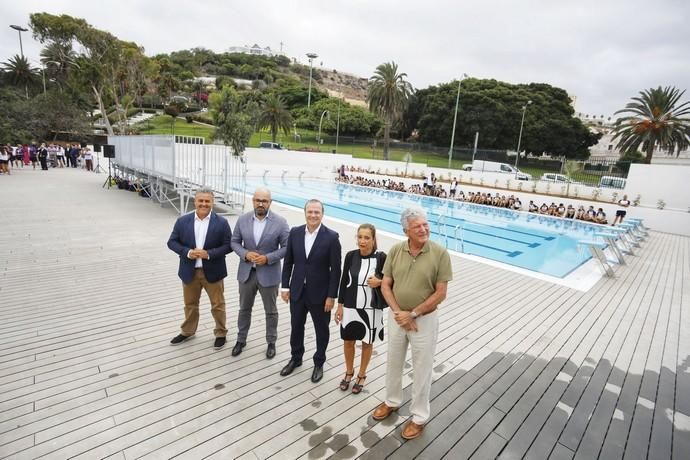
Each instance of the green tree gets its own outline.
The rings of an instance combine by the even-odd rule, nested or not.
[[[211,114],[216,127],[213,138],[222,140],[224,144],[232,147],[235,155],[240,155],[245,149],[253,132],[250,116],[244,112],[240,97],[236,90],[230,86],[226,86],[219,92],[213,93],[210,98]]]
[[[72,72],[75,70],[76,54],[72,48],[71,43],[66,43],[54,42],[47,45],[40,53],[42,62],[45,68],[46,78],[50,81],[54,81],[58,86],[61,91],[67,86],[69,86],[69,80]]]
[[[108,134],[113,136],[113,129],[107,113],[110,106],[115,105],[117,117],[123,130],[126,125],[126,102],[137,100],[143,92],[146,85],[144,79],[149,68],[149,59],[143,53],[143,49],[134,43],[122,41],[109,33],[95,28],[82,19],[64,15],[57,16],[46,13],[35,13],[30,15],[30,24],[35,38],[47,47],[52,46],[66,48],[78,43],[79,52],[75,54],[71,70],[75,75],[74,83],[89,91],[95,100],[102,114]]]
[[[674,87],[664,87],[653,88],[641,91],[640,96],[632,98],[632,102],[628,103],[625,108],[615,112],[629,115],[617,119],[615,127],[613,140],[618,139],[617,147],[627,153],[642,150],[645,154],[645,163],[650,164],[656,147],[660,148],[672,154],[675,150],[677,156],[681,150],[690,147],[690,101],[679,102],[685,91],[681,91]]]
[[[29,61],[26,57],[16,55],[6,62],[2,64],[6,79],[13,85],[24,88],[26,98],[29,98],[28,88],[34,86],[37,82],[39,78],[38,74],[39,70],[36,68],[32,67]]]
[[[384,121],[384,147],[383,154],[386,161],[389,157],[389,148],[391,124],[400,119],[407,105],[408,100],[413,91],[413,87],[406,81],[407,73],[398,73],[398,66],[394,62],[379,64],[373,76],[369,79],[368,100],[370,110],[380,115]]]
[[[261,112],[258,121],[258,129],[269,128],[272,136],[272,141],[276,142],[278,131],[283,131],[285,135],[289,134],[293,121],[291,114],[286,108],[285,103],[281,96],[273,94],[268,94],[261,106]]]

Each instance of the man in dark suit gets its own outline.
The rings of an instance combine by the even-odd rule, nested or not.
[[[266,188],[256,188],[252,200],[254,210],[239,217],[232,235],[232,249],[239,258],[237,277],[239,289],[238,337],[231,356],[239,355],[246,343],[251,322],[252,310],[257,292],[261,294],[266,318],[266,338],[267,344],[266,357],[271,360],[275,355],[275,344],[277,337],[278,313],[276,302],[281,276],[281,259],[285,257],[289,228],[287,221],[270,209],[271,201],[271,192]]]
[[[213,191],[202,187],[195,194],[195,212],[179,217],[176,222],[167,244],[172,251],[179,255],[180,259],[178,274],[183,283],[184,309],[185,319],[181,327],[181,333],[170,341],[172,345],[177,345],[191,338],[196,332],[199,320],[199,302],[202,288],[206,291],[212,307],[211,312],[215,321],[214,336],[214,348],[218,350],[225,346],[227,330],[223,280],[227,275],[225,256],[231,252],[231,243],[232,231],[226,219],[212,211],[214,198]]]
[[[338,293],[338,288],[341,271],[341,247],[338,234],[321,223],[324,213],[324,206],[319,200],[311,199],[305,205],[306,225],[295,227],[290,230],[282,274],[282,286],[281,297],[286,302],[290,301],[291,323],[291,359],[281,371],[282,377],[291,374],[295,368],[301,366],[304,352],[304,330],[307,314],[311,315],[316,335],[317,348],[313,357],[314,367],[311,380],[316,383],[323,377],[323,365],[326,359],[326,351],[329,340],[330,313]]]

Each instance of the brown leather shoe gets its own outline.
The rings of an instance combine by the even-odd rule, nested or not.
[[[372,416],[373,420],[379,421],[383,420],[389,416],[393,412],[397,410],[397,408],[393,408],[388,406],[384,402],[379,405],[374,412]]]
[[[404,439],[409,440],[415,439],[421,435],[424,429],[424,425],[419,425],[415,423],[410,419],[405,425],[401,433],[401,435]]]

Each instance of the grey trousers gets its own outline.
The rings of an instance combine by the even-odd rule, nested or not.
[[[266,339],[267,343],[275,343],[277,339],[278,313],[276,302],[279,289],[279,285],[264,287],[260,286],[258,282],[255,270],[251,270],[250,276],[245,283],[239,283],[239,295],[240,307],[238,317],[238,331],[237,342],[246,343],[249,329],[251,324],[252,309],[254,304],[257,291],[260,293],[263,303],[266,317]]]

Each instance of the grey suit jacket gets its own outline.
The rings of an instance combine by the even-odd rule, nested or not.
[[[248,251],[254,251],[267,256],[269,262],[265,265],[256,267],[257,278],[260,285],[265,287],[280,285],[281,277],[281,266],[280,261],[285,257],[287,241],[289,233],[289,227],[286,219],[278,215],[271,210],[266,218],[267,222],[259,242],[254,241],[253,226],[253,211],[244,214],[239,217],[232,235],[231,246],[233,250],[239,257],[239,264],[237,274],[238,281],[244,283],[249,279],[252,263],[245,260],[245,256]]]

